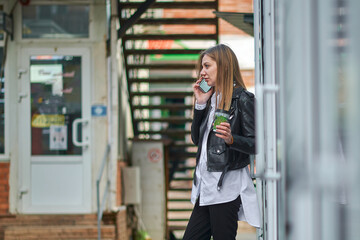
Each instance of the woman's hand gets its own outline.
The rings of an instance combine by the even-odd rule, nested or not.
[[[219,137],[220,138],[224,139],[225,143],[229,145],[231,145],[233,142],[233,137],[231,133],[231,128],[230,123],[224,122],[223,122],[216,126],[216,132],[215,136]]]
[[[193,84],[193,89],[196,100],[198,104],[203,104],[207,103],[208,99],[210,98],[213,93],[213,87],[206,93],[202,92],[199,85],[202,79],[203,78],[201,78],[197,80],[195,84]]]

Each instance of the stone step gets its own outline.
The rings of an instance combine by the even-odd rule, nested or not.
[[[35,215],[11,215],[4,217],[0,218],[0,226],[36,226],[59,225],[97,225],[97,218],[96,214],[87,214],[63,215],[59,214],[51,215],[53,214],[45,215],[39,215],[33,214]],[[110,221],[110,225],[114,223],[114,218],[109,215],[108,218],[105,213],[103,219],[107,219]]]
[[[4,232],[4,240],[19,240],[17,239],[26,240],[59,240],[63,239],[70,240],[80,239],[82,240],[86,239],[89,240],[98,239],[97,226],[89,225],[91,226],[77,226],[66,225],[62,226],[25,226],[7,227]],[[116,236],[115,226],[106,225],[101,227],[101,239],[106,240],[114,240]]]

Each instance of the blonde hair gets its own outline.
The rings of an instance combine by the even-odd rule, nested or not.
[[[233,91],[233,88],[241,87],[246,88],[241,75],[240,69],[237,58],[234,52],[227,46],[223,44],[219,44],[206,50],[201,53],[198,62],[198,77],[200,77],[200,73],[202,69],[202,58],[206,55],[215,61],[217,65],[217,75],[215,91],[217,96],[221,93],[221,98],[220,103],[218,106],[219,109],[228,110],[230,109]]]

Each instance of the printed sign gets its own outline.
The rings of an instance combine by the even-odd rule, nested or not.
[[[67,127],[66,125],[62,126],[58,126],[52,125],[50,127],[50,135],[49,133],[50,139],[49,138],[50,145],[50,150],[67,150]]]
[[[52,114],[34,114],[32,117],[31,126],[35,128],[47,128],[51,126],[52,125],[56,125],[60,126],[65,125],[65,117],[64,115]]]
[[[153,148],[148,151],[148,158],[150,161],[151,162],[156,163],[160,161],[162,157],[162,154],[159,148]]]
[[[91,110],[92,114],[92,116],[97,116],[95,117],[102,116],[106,116],[107,112],[107,107],[104,105],[93,105]]]

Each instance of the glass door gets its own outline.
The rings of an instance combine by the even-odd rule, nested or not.
[[[22,205],[22,213],[75,213],[90,212],[91,200],[90,115],[90,64],[88,50],[68,49],[23,49],[21,59],[21,67],[18,74],[21,83],[18,101],[20,105],[20,137],[21,180],[19,195]]]

